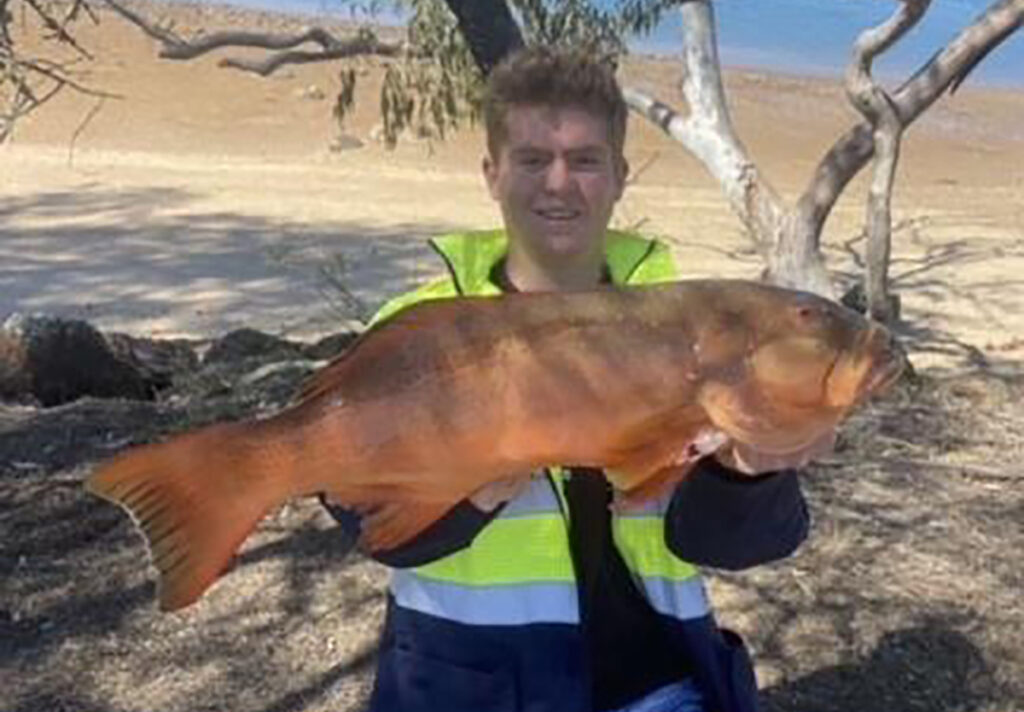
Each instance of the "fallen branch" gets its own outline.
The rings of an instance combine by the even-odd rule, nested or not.
[[[275,51],[261,61],[227,58],[220,61],[220,65],[267,76],[284,65],[322,62],[363,55],[396,56],[403,50],[402,42],[381,42],[371,32],[361,31],[349,38],[339,38],[322,27],[314,27],[300,33],[280,34],[239,31],[226,31],[185,39],[166,29],[158,26],[114,0],[104,0],[111,9],[163,46],[158,55],[164,59],[187,61],[219,49],[244,47]],[[320,51],[293,50],[306,42],[320,45]]]

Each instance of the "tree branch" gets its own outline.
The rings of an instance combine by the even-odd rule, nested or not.
[[[756,245],[767,254],[771,246],[759,240],[755,236],[776,234],[785,212],[782,201],[760,173],[735,133],[729,113],[721,76],[716,44],[713,8],[708,0],[693,0],[682,5],[684,79],[681,89],[690,111],[685,118],[669,106],[632,87],[626,87],[623,92],[628,105],[688,149],[723,187],[732,208],[749,228]]]
[[[288,35],[239,31],[216,32],[189,40],[183,39],[170,31],[157,26],[114,0],[105,0],[108,6],[162,45],[159,56],[165,59],[184,61],[193,59],[218,49],[244,47],[272,50],[289,50],[305,43],[315,43],[321,47],[321,51],[279,51],[259,61],[225,57],[219,65],[252,72],[266,76],[284,65],[329,61],[360,55],[395,56],[402,50],[402,43],[384,43],[367,32],[361,32],[350,38],[339,39],[323,28],[315,27],[301,33]]]
[[[272,55],[261,61],[247,60],[236,58],[223,58],[218,65],[256,73],[262,76],[267,76],[285,64],[301,64],[328,61],[356,56],[374,55],[379,56],[396,56],[401,50],[401,43],[385,43],[371,37],[359,36],[343,41],[335,40],[331,46],[319,52],[298,51],[280,52]],[[219,46],[239,46],[268,47],[268,44],[252,44],[240,45],[236,40],[241,33],[221,33],[224,40]],[[177,59],[186,57],[172,57]]]
[[[722,82],[716,44],[713,12],[710,0],[689,0],[680,7],[684,32],[684,77],[682,92],[690,110],[689,116],[684,117],[667,105],[634,88],[625,88],[624,93],[628,105],[686,147],[721,185],[731,207],[747,228],[749,236],[765,258],[767,267],[764,277],[776,284],[806,289],[832,297],[832,286],[818,247],[817,236],[802,232],[781,198],[755,164],[738,138],[731,121]]]
[[[871,70],[874,59],[889,48],[920,20],[932,0],[901,0],[901,6],[884,24],[861,32],[855,43],[852,58],[846,73],[846,91],[851,102],[865,117],[872,126],[872,138],[875,149],[875,168],[868,195],[866,214],[867,252],[865,280],[868,310],[871,316],[883,322],[890,322],[896,319],[897,310],[889,295],[887,275],[891,248],[891,200],[903,129],[903,123],[888,94],[872,77]]]
[[[96,21],[87,0],[76,0],[68,5],[55,5],[37,0],[25,0],[23,7],[29,9],[40,24],[39,33],[43,43],[53,43],[71,48],[78,57],[67,61],[58,62],[21,53],[15,45],[8,26],[14,20],[7,3],[0,0],[0,111],[0,144],[9,138],[17,121],[47,103],[65,88],[91,96],[114,98],[114,95],[91,89],[75,80],[72,67],[79,61],[92,59],[92,55],[79,44],[67,27],[83,12]],[[57,13],[57,8],[66,10],[61,17]]]
[[[960,84],[974,66],[995,47],[1024,24],[1024,0],[1000,0],[991,5],[984,13],[934,56],[892,95],[892,102],[904,127],[909,126],[949,88]],[[833,206],[845,187],[872,157],[874,150],[871,124],[864,122],[852,128],[835,143],[820,161],[810,182],[797,204],[797,210],[816,231],[820,232]]]
[[[45,27],[54,33],[53,37],[62,43],[71,47],[82,56],[89,59],[93,58],[75,39],[66,29],[66,22],[59,22],[50,14],[45,10],[34,0],[23,0],[30,7],[31,7]],[[77,12],[74,5],[71,10]]]
[[[505,0],[445,0],[446,4],[457,19],[459,31],[465,39],[475,62],[482,72],[486,76],[494,66],[510,53],[523,46],[524,42],[520,30],[511,13]]]

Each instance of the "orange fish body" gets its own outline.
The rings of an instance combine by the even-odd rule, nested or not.
[[[801,449],[831,428],[868,395],[894,380],[905,358],[886,330],[841,307],[809,294],[740,281],[696,280],[638,288],[453,299],[419,303],[365,334],[348,352],[314,376],[295,405],[271,418],[210,427],[126,452],[96,471],[87,481],[88,490],[126,507],[145,534],[161,577],[160,606],[169,611],[192,603],[210,586],[261,518],[289,498],[324,492],[364,514],[362,544],[371,550],[388,550],[414,537],[462,499],[489,482],[556,463],[606,468],[613,485],[635,501],[657,496],[684,476],[696,457],[695,444],[704,433],[717,432],[760,449],[781,453]]]

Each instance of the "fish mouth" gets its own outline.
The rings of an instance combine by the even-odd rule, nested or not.
[[[909,359],[905,351],[889,330],[879,326],[872,329],[868,336],[872,349],[879,356],[874,359],[874,363],[864,376],[861,391],[864,398],[888,390],[899,378],[909,366]]]
[[[903,348],[883,325],[871,324],[851,346],[849,351],[841,352],[826,378],[827,401],[831,406],[845,409],[858,406],[870,398],[889,389],[909,366],[909,361]]]

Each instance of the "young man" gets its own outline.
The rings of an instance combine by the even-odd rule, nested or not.
[[[602,473],[558,467],[488,486],[465,501],[412,542],[377,557],[394,569],[371,709],[375,712],[584,712],[612,710],[746,712],[756,709],[756,684],[740,638],[716,626],[695,565],[738,569],[789,555],[807,534],[808,517],[795,472],[779,468],[801,464],[810,451],[787,462],[728,447],[698,463],[695,473],[662,500],[637,511],[619,512],[610,507],[613,495]],[[420,300],[461,295],[494,295],[510,291],[577,290],[669,280],[677,275],[669,250],[657,242],[607,229],[614,206],[622,194],[628,169],[623,153],[627,111],[611,69],[578,53],[534,48],[520,52],[492,71],[484,104],[488,147],[482,168],[490,192],[502,210],[504,230],[444,236],[432,242],[448,267],[448,276],[386,305],[378,319]]]

